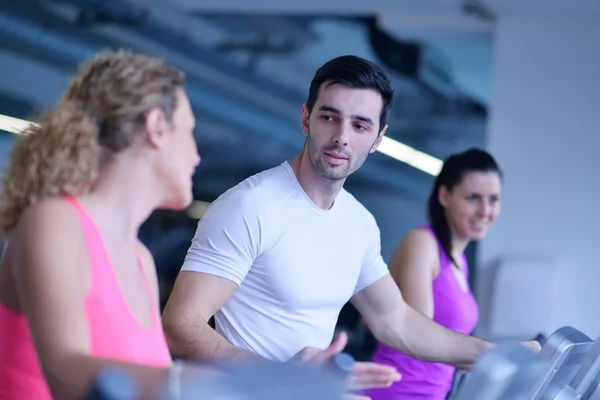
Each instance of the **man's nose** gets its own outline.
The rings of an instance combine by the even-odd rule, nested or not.
[[[349,127],[345,124],[340,124],[337,129],[335,134],[333,138],[333,141],[338,145],[345,146],[349,145],[348,144],[350,133],[350,127]]]

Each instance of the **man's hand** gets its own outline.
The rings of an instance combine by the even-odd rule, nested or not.
[[[371,362],[357,362],[353,372],[348,381],[348,391],[359,391],[367,389],[384,388],[388,387],[401,379],[400,374],[392,367]],[[343,400],[370,400],[370,397],[359,394],[349,393],[343,397]]]
[[[521,345],[538,354],[541,350],[541,344],[537,341],[533,340],[531,341],[521,342]],[[471,363],[467,365],[456,365],[456,368],[463,371],[467,371],[471,369],[475,363]],[[488,350],[495,346],[495,344],[490,343],[489,346]]]
[[[347,380],[348,391],[358,391],[367,389],[388,387],[401,378],[398,372],[392,367],[371,362],[356,362],[353,371]],[[298,361],[316,365],[322,365],[328,362],[334,356],[342,352],[348,342],[348,338],[346,332],[341,332],[326,350],[322,350],[312,347],[306,347],[296,354],[291,361]],[[364,400],[369,397],[359,395],[349,394],[343,400]]]
[[[533,341],[522,342],[521,344],[526,347],[535,352],[535,353],[539,353],[541,350],[541,344],[537,341],[533,340]]]
[[[377,388],[385,388],[390,386],[401,379],[400,375],[394,367],[370,362],[356,362],[354,370],[350,377],[348,382],[349,390],[355,391],[356,390],[372,389]]]
[[[334,356],[342,352],[348,343],[348,337],[345,332],[341,332],[329,346],[328,348],[324,350],[308,346],[304,348],[295,355],[294,355],[290,361],[294,362],[295,361],[305,362],[311,364],[320,365],[326,363]]]

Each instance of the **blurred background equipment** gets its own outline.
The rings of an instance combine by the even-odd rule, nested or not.
[[[240,366],[223,368],[223,375],[218,377],[212,376],[208,378],[184,378],[179,382],[175,383],[176,388],[171,388],[168,383],[155,394],[154,400],[289,400],[341,400],[345,393],[345,382],[346,374],[342,374],[331,368],[325,369],[302,363],[276,363],[266,362]],[[133,383],[126,374],[118,370],[107,370],[99,374],[95,387],[87,400],[131,400],[139,398],[139,392]]]

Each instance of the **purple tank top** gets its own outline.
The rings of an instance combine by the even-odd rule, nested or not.
[[[424,362],[407,356],[378,342],[376,350],[372,358],[373,362],[394,366],[402,376],[401,380],[388,388],[368,390],[366,394],[374,400],[444,400],[451,389],[455,368],[446,364]],[[433,281],[434,311],[433,320],[444,327],[463,334],[470,334],[475,328],[478,318],[478,310],[476,302],[470,289],[467,292],[463,291],[452,270],[453,266],[450,260],[443,251],[440,243],[431,227],[424,226],[438,241],[440,264],[440,271],[438,275]],[[466,268],[468,278],[468,269],[466,259],[463,254],[463,264]]]

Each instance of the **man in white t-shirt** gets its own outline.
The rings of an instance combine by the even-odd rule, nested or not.
[[[387,128],[387,120],[393,95],[388,79],[377,65],[357,57],[345,56],[330,61],[320,68],[312,81],[307,102],[302,108],[302,127],[306,141],[301,153],[294,159],[246,179],[219,197],[209,208],[200,222],[185,261],[163,315],[164,328],[174,357],[189,359],[219,361],[251,357],[258,357],[284,362],[292,358],[308,359],[319,349],[327,349],[317,357],[325,358],[342,350],[345,338],[329,347],[340,310],[350,300],[361,314],[378,341],[417,358],[468,368],[480,354],[493,345],[478,338],[463,335],[447,330],[411,308],[405,303],[380,254],[380,233],[372,214],[342,187],[346,178],[363,164],[368,155],[376,151]],[[364,387],[388,386],[398,379],[395,372],[388,367],[359,362],[354,377]],[[206,322],[214,315],[216,324],[216,332]]]

